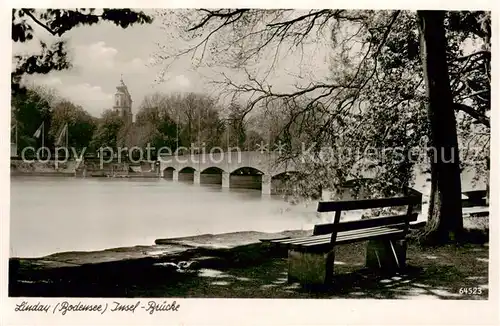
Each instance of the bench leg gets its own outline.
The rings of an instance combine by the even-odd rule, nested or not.
[[[406,265],[406,255],[407,245],[405,240],[370,240],[367,245],[366,254],[366,267],[374,269],[380,269],[389,272],[396,271],[405,267]]]
[[[301,252],[293,250],[288,250],[288,282],[298,282],[303,285],[321,285],[330,284],[333,278],[334,256],[334,249],[328,253],[313,253]]]

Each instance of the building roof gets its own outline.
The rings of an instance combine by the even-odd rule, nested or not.
[[[130,101],[132,101],[131,96],[128,90],[128,88],[124,82],[122,77],[120,80],[120,85],[119,85],[115,88],[117,89],[117,93],[122,93],[126,94]]]

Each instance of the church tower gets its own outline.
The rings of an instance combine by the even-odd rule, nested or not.
[[[132,99],[127,87],[124,82],[122,77],[120,81],[120,85],[117,86],[114,100],[114,104],[113,109],[119,112],[121,117],[123,118],[125,122],[129,124],[133,122],[132,107]]]

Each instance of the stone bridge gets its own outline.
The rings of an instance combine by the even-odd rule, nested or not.
[[[278,154],[256,151],[235,151],[231,152],[220,152],[200,154],[172,155],[159,157],[160,169],[164,178],[175,180],[192,180],[194,184],[221,184],[223,188],[236,187],[261,189],[263,194],[271,194],[271,186],[273,180],[278,180],[289,173],[296,172],[295,166],[292,161],[277,163]]]
[[[195,184],[221,184],[223,188],[240,188],[261,189],[263,194],[271,194],[275,186],[279,185],[283,177],[291,173],[296,173],[297,169],[293,161],[277,162],[278,157],[277,153],[254,151],[233,152],[177,155],[163,156],[159,158],[161,175],[165,178],[177,181],[191,181]],[[462,191],[486,188],[486,181],[481,179],[473,181],[475,175],[474,171],[464,170],[461,175],[462,181]],[[422,194],[428,193],[430,185],[427,174],[418,173],[412,177],[415,184],[410,189]],[[373,174],[363,170],[363,179],[371,179]]]

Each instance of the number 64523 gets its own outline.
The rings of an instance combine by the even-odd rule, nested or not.
[[[469,288],[460,288],[459,290],[459,294],[466,295],[481,295],[482,293],[482,289],[478,287],[471,287]]]

